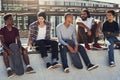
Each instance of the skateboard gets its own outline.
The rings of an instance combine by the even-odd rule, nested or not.
[[[16,75],[20,75],[24,74],[24,70],[22,58],[20,53],[19,52],[19,48],[17,44],[13,43],[12,44],[11,43],[9,47],[12,52],[12,55],[10,57],[12,66],[11,64],[11,66],[13,70],[16,74]]]

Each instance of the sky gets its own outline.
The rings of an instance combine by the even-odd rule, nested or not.
[[[120,4],[120,0],[95,0],[98,1],[102,1],[115,3]]]

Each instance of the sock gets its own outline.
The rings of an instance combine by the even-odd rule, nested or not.
[[[56,57],[54,60],[53,58],[53,63],[57,62],[57,61]]]
[[[31,67],[29,63],[26,67],[29,68],[27,67]]]
[[[9,67],[8,66],[7,71],[12,69],[10,68],[12,67]]]
[[[47,63],[51,63],[51,61],[50,57],[46,56],[48,57],[43,57],[44,62]]]

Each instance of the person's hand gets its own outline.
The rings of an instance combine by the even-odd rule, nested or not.
[[[107,32],[107,34],[110,34],[110,32]]]
[[[12,51],[9,49],[7,50],[8,54],[8,55],[12,55]]]
[[[67,45],[68,50],[72,53],[74,53],[74,49],[69,45]]]
[[[20,54],[22,54],[22,48],[19,49]]]
[[[26,46],[25,50],[26,49],[27,51],[30,47],[31,46]]]
[[[89,30],[88,29],[87,35],[90,36],[92,35],[91,31]]]
[[[77,44],[74,48],[74,52],[77,53],[78,51],[78,46]]]

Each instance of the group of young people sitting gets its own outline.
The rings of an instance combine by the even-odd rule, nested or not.
[[[115,11],[111,10],[107,11],[106,16],[107,20],[102,24],[102,22],[96,20],[90,16],[90,12],[87,10],[83,10],[82,12],[81,10],[81,14],[76,20],[77,29],[75,25],[73,25],[73,14],[69,13],[65,13],[64,18],[64,22],[61,23],[57,25],[56,30],[58,41],[52,40],[50,37],[51,33],[51,23],[48,21],[46,21],[46,13],[44,12],[38,12],[37,17],[37,21],[34,22],[29,25],[29,34],[27,46],[33,45],[31,46],[37,46],[37,50],[41,55],[46,65],[46,68],[51,69],[53,69],[58,68],[62,66],[65,73],[69,73],[70,71],[67,58],[67,52],[69,52],[70,58],[72,63],[76,68],[81,69],[83,68],[82,61],[81,63],[80,54],[83,59],[83,61],[84,61],[88,71],[95,69],[99,66],[98,65],[92,64],[87,54],[86,50],[91,50],[91,45],[90,47],[89,42],[94,42],[92,46],[95,48],[99,49],[102,48],[98,43],[100,30],[102,29],[102,31],[106,39],[109,43],[108,45],[109,65],[111,66],[115,66],[114,55],[114,43],[117,42],[119,43],[117,44],[120,48],[120,41],[115,37],[119,35],[119,28],[118,23],[114,20],[115,16]],[[28,54],[28,50],[27,52],[28,47],[24,48],[22,47],[21,43],[18,29],[13,25],[14,23],[12,14],[6,14],[4,17],[5,25],[4,27],[0,29],[0,35],[1,43],[3,47],[3,49],[1,49],[1,53],[3,56],[3,60],[7,69],[8,77],[12,76],[14,73],[14,72],[10,66],[8,56],[9,56],[13,53],[12,52],[9,47],[10,44],[18,42],[17,43],[17,44],[19,47],[20,54],[23,55],[23,59],[26,65],[26,72],[31,72],[34,70],[33,69],[30,64]],[[47,51],[48,49],[47,45],[50,45],[51,51],[51,58],[49,57]],[[58,62],[59,58],[58,53],[58,47],[60,50],[60,56],[62,64],[62,65]],[[80,45],[80,43],[84,43],[85,46]],[[60,43],[60,45],[57,44]]]

